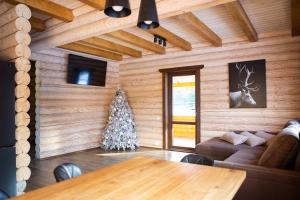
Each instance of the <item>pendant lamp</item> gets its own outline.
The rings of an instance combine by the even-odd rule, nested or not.
[[[157,12],[156,4],[155,0],[141,0],[138,22],[137,26],[142,29],[150,29],[159,27],[159,22]]]
[[[126,17],[130,15],[131,13],[130,5],[129,0],[106,0],[106,3],[104,13],[108,16],[118,18]]]

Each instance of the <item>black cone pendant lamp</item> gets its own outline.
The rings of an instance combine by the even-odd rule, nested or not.
[[[150,29],[159,27],[159,22],[157,12],[156,4],[155,0],[141,0],[138,22],[137,26],[142,29]]]
[[[126,17],[130,15],[131,13],[130,5],[129,0],[106,0],[106,3],[104,13],[108,16],[118,18]]]
[[[155,0],[141,0],[139,14],[137,26],[142,29],[151,29],[159,27],[159,23],[156,4]],[[119,18],[130,16],[131,12],[129,0],[106,0],[105,8],[104,12],[107,16]]]

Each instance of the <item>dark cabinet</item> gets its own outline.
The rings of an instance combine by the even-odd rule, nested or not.
[[[0,190],[4,192],[10,196],[15,196],[16,192],[16,163],[15,140],[15,71],[16,71],[14,66],[12,63],[2,62],[0,60],[0,123]]]
[[[0,163],[1,161],[0,170],[0,190],[12,197],[16,195],[16,156],[15,147],[3,147],[5,148],[0,148]]]

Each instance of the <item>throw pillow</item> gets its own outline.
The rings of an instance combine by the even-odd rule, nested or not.
[[[264,131],[258,131],[254,134],[257,136],[266,140],[266,145],[269,146],[272,141],[272,138],[273,140],[275,135],[268,133]]]
[[[219,138],[230,143],[234,145],[238,145],[244,143],[248,138],[245,136],[238,134],[237,134],[233,132],[228,132],[230,133],[226,133],[222,136]]]
[[[266,143],[266,140],[251,133],[246,131],[242,132],[241,135],[243,135],[247,137],[248,138],[245,143],[250,146],[252,147],[261,145]]]
[[[295,124],[291,125],[287,127],[282,130],[282,133],[285,134],[291,135],[297,138],[298,140],[299,138],[300,128],[300,124]]]
[[[294,120],[289,120],[284,127],[285,128],[291,125],[300,124],[300,121],[297,119],[292,119]]]
[[[292,135],[284,134],[280,134],[276,136],[275,137],[275,138],[262,155],[258,163],[259,165],[264,166],[276,168],[288,168],[293,162],[298,152],[299,146],[299,140],[293,136]]]

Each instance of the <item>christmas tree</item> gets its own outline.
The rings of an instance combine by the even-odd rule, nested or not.
[[[113,150],[115,149],[120,150],[120,149],[124,150],[129,149],[133,150],[138,147],[137,134],[135,128],[135,124],[133,114],[131,109],[129,106],[125,93],[122,89],[118,89],[116,93],[115,98],[110,106],[108,123],[105,130],[104,135],[102,147],[106,150]]]

